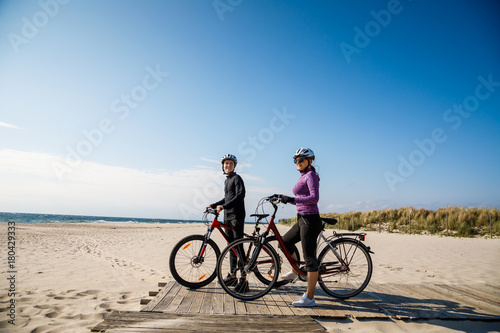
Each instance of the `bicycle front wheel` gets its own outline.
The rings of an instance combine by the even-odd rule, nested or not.
[[[323,290],[330,295],[342,299],[346,299],[357,295],[365,289],[369,282],[372,274],[372,260],[366,247],[361,243],[353,239],[347,238],[341,238],[327,244],[323,249],[318,257],[319,263],[319,276],[318,283]],[[331,247],[335,249],[339,256],[337,257]]]
[[[278,257],[280,263],[279,268],[280,266],[279,274],[281,276],[288,272],[292,270],[292,266],[286,257],[283,250],[280,245],[275,235],[266,238],[266,242],[277,251]],[[297,261],[300,261],[300,253],[295,245],[291,245],[290,248],[291,252],[290,253],[291,255],[295,254]],[[291,282],[288,280],[278,279],[274,286],[275,288],[280,287]],[[270,283],[271,281],[267,282]],[[265,278],[265,276],[262,277]]]
[[[170,255],[169,264],[170,270],[172,275],[177,282],[186,287],[196,289],[207,285],[215,279],[216,275],[216,270],[217,260],[220,254],[220,250],[213,240],[209,239],[206,243],[206,247],[202,250],[205,239],[205,235],[190,235],[180,240],[174,247]]]
[[[218,278],[219,282],[225,291],[234,297],[243,300],[252,300],[261,297],[270,291],[278,278],[279,264],[279,258],[274,249],[266,243],[261,246],[258,245],[257,240],[248,238],[244,238],[235,241],[228,245],[222,252],[219,258],[217,266]],[[236,279],[227,279],[229,273],[236,274]]]

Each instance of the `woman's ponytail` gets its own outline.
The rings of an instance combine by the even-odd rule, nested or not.
[[[310,163],[310,168],[311,168],[313,172],[315,172],[318,178],[318,181],[320,181],[320,178],[318,172],[317,172],[315,167],[311,164]]]

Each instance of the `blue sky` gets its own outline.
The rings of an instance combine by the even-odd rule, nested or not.
[[[249,215],[261,197],[274,193],[290,194],[298,175],[291,158],[298,147],[311,147],[316,153],[320,178],[320,210],[325,213],[407,206],[433,208],[450,205],[500,208],[500,43],[499,4],[494,1],[260,1],[238,0],[192,1],[87,1],[83,0],[0,1],[0,211],[192,219],[199,219],[205,205],[223,197],[223,178],[219,161],[222,155],[233,152],[239,159],[237,170],[243,177],[247,188],[246,207]],[[279,217],[293,217],[294,207],[286,206]]]

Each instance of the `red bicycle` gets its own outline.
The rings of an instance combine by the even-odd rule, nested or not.
[[[217,275],[217,262],[221,252],[218,246],[211,238],[212,233],[214,229],[218,230],[228,244],[229,241],[222,229],[231,229],[230,226],[218,221],[219,213],[214,209],[209,208],[204,214],[202,219],[207,227],[207,232],[203,235],[200,234],[187,236],[179,241],[172,250],[169,260],[169,266],[172,275],[177,282],[186,287],[194,289],[202,287],[207,285],[214,280]],[[280,250],[276,260],[283,261],[283,270],[288,272],[291,268],[283,259],[285,256],[275,236],[266,237],[266,242],[272,244]],[[256,240],[260,235],[260,220],[256,222],[252,235],[244,234],[246,238]],[[275,286],[280,286],[290,282],[289,280],[275,281]],[[298,256],[300,255],[295,245],[291,250]],[[215,215],[211,223],[208,218],[208,215]]]
[[[281,196],[275,195],[260,199],[256,212],[267,201],[275,208],[265,232],[256,237],[237,240],[228,245],[222,252],[217,263],[218,278],[221,285],[226,292],[236,298],[244,300],[251,300],[261,297],[271,290],[278,280],[282,262],[273,245],[268,242],[270,233],[273,233],[278,245],[290,266],[298,273],[301,280],[306,280],[305,262],[294,259],[285,247],[281,236],[274,222],[279,203],[281,203]],[[329,218],[321,218],[323,222],[323,230],[318,237],[326,243],[319,253],[318,259],[319,263],[319,286],[328,294],[336,298],[346,299],[357,295],[365,289],[369,282],[372,274],[372,261],[370,255],[370,248],[362,243],[365,239],[366,233],[338,233],[334,231],[332,236],[328,237],[324,235],[325,224],[336,224],[338,220]],[[247,288],[238,288],[224,283],[224,274],[230,270],[229,253],[237,254],[238,266],[237,277],[247,281]],[[270,214],[253,214],[257,219],[258,224]]]

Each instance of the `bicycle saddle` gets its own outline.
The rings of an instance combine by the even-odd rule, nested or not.
[[[324,223],[332,225],[336,225],[334,224],[338,223],[338,220],[333,218],[325,218],[321,217],[321,219]]]
[[[269,214],[251,214],[250,217],[257,217],[259,219],[265,218],[269,216]]]

